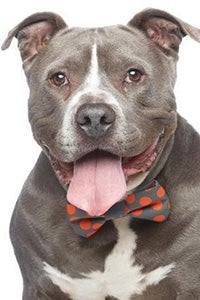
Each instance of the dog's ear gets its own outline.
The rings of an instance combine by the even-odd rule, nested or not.
[[[47,45],[54,34],[61,29],[65,28],[67,26],[64,21],[59,15],[53,13],[47,12],[42,13],[37,13],[30,16],[24,20],[10,31],[7,37],[2,46],[2,50],[8,49],[14,36],[18,39],[18,45],[21,55],[23,61],[26,65],[32,62],[37,54],[40,52],[43,47]]]
[[[183,37],[187,35],[189,36],[198,42],[200,42],[200,29],[194,27],[190,25],[171,15],[164,11],[153,9],[147,9],[134,16],[134,17],[128,24],[128,26],[135,27],[141,30],[146,33],[146,34],[152,41],[158,45],[163,49],[168,52],[173,50],[178,52],[179,46],[181,42]]]

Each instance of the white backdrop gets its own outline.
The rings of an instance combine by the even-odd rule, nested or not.
[[[15,40],[9,50],[4,52],[0,53],[1,79],[1,91],[0,127],[1,133],[0,137],[1,145],[0,150],[1,164],[2,168],[0,173],[1,179],[1,196],[0,223],[0,250],[1,270],[0,274],[1,292],[1,299],[16,300],[21,300],[22,284],[21,277],[9,239],[8,230],[10,218],[18,195],[24,181],[34,164],[40,150],[34,141],[31,133],[27,118],[27,107],[28,89],[25,81],[25,77],[21,68],[21,62],[16,45]],[[15,1],[7,0],[2,3],[0,14],[0,41],[3,41],[8,31],[19,22],[30,14],[40,11],[52,11],[61,15],[66,21],[69,26],[85,26],[83,27],[112,25],[118,23],[126,24],[133,15],[144,8],[151,7],[163,9],[200,28],[199,1],[195,0],[186,1],[172,0],[174,1],[151,0],[147,1],[143,0],[138,1],[118,0],[70,0],[48,1],[41,0],[25,1],[21,0]],[[200,45],[188,38],[185,38],[181,46],[180,53],[180,58],[178,66],[178,78],[176,86],[176,91],[178,110],[200,133],[200,120],[199,116],[200,108]]]

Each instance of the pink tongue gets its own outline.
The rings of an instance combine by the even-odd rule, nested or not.
[[[82,158],[75,163],[74,167],[74,171],[72,179],[68,189],[67,196],[68,201],[75,206],[85,211],[92,216],[97,216],[103,214],[116,203],[125,195],[126,191],[126,183],[124,174],[121,166],[121,162],[120,157],[115,156],[111,154],[104,152],[93,152]]]

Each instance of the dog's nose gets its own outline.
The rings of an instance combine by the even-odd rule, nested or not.
[[[98,139],[105,134],[108,130],[113,124],[116,118],[116,115],[114,111],[108,104],[100,103],[92,103],[88,104],[85,104],[81,105],[77,111],[76,116],[76,121],[78,125],[84,132],[87,136],[92,138],[94,139]]]

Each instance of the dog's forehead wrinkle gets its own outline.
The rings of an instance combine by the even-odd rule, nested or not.
[[[69,27],[71,28],[66,28],[62,30],[60,30],[57,34],[58,37],[66,37],[72,39],[76,39],[82,37],[87,37],[91,36],[89,34],[94,32],[97,29],[93,28],[76,27]]]
[[[104,45],[108,40],[112,44],[114,41],[118,46],[120,45],[119,40],[124,40],[127,46],[127,42],[132,41],[139,43],[140,41],[141,36],[146,36],[138,30],[124,25],[116,25],[114,26],[88,28],[76,27],[70,28],[66,28],[57,33],[55,37],[59,39],[62,38],[62,43],[64,42],[64,38],[67,42],[75,42],[76,40],[76,44],[80,45],[82,43],[86,44],[84,45],[92,44],[95,42],[99,44],[100,45]],[[146,41],[148,40],[146,37]]]
[[[126,26],[110,26],[112,27],[96,28],[77,28],[63,29],[55,38],[53,47],[57,55],[53,58],[55,64],[59,66],[64,66],[69,64],[74,66],[79,63],[81,69],[83,63],[80,64],[80,56],[84,60],[84,65],[88,64],[88,67],[91,67],[91,63],[95,62],[94,57],[98,57],[98,70],[106,71],[104,67],[108,65],[107,61],[120,67],[127,65],[134,66],[141,65],[144,69],[149,68],[148,57],[144,59],[139,50],[140,42],[136,37],[138,33]],[[52,56],[49,49],[48,56]],[[145,42],[141,47],[145,48]],[[103,74],[99,72],[101,78]]]
[[[57,33],[56,37],[59,38],[60,41],[61,37],[63,42],[64,40],[72,42],[70,41],[76,42],[77,45],[81,43],[84,43],[85,46],[89,44],[93,44],[95,40],[101,36],[104,31],[104,29],[102,28],[88,28],[76,27],[72,27],[74,28],[70,28],[64,29]]]

